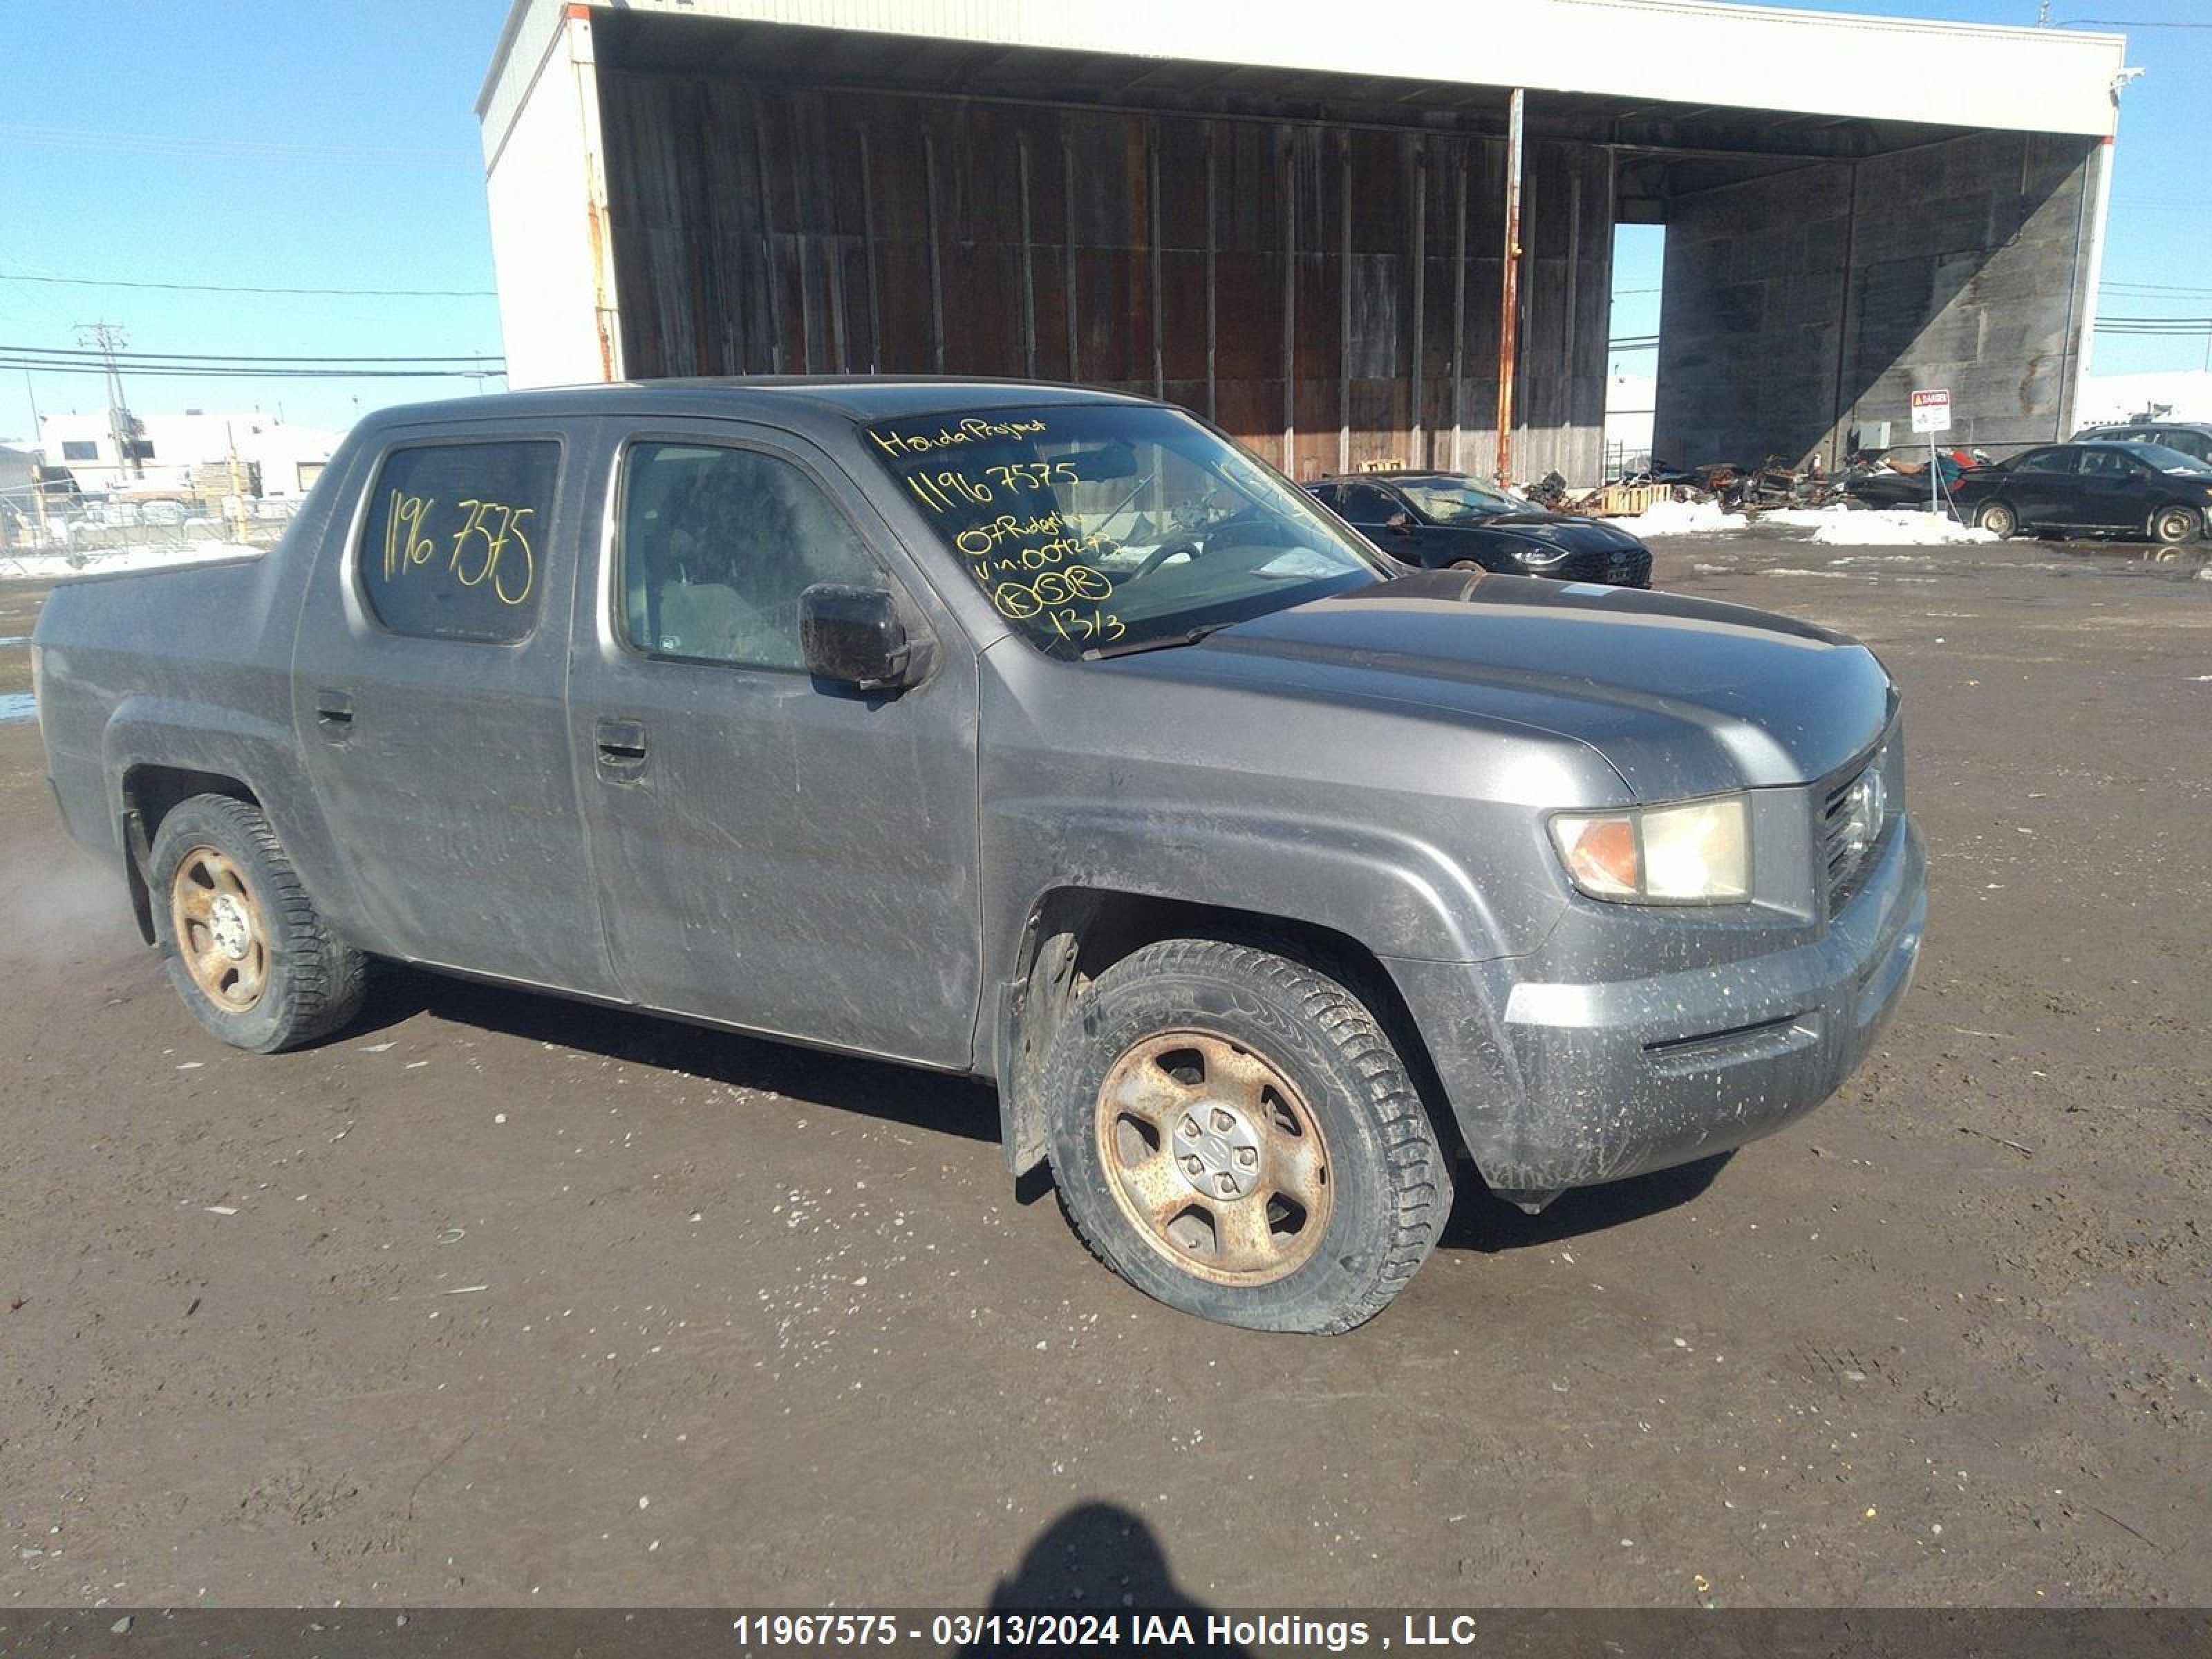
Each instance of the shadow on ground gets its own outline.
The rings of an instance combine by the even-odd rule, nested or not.
[[[1033,1540],[1012,1573],[995,1583],[987,1605],[993,1614],[1043,1609],[1110,1617],[1133,1610],[1189,1621],[1191,1644],[1176,1644],[1178,1651],[1220,1656],[1246,1656],[1248,1648],[1209,1639],[1204,1617],[1214,1609],[1194,1598],[1175,1582],[1162,1541],[1142,1516],[1118,1504],[1092,1500],[1074,1505],[1047,1526]],[[957,1651],[963,1656],[1016,1651],[989,1631]]]
[[[335,1040],[347,1042],[427,1013],[444,1022],[551,1043],[620,1061],[678,1072],[738,1088],[763,1091],[972,1140],[996,1143],[1000,1139],[996,1092],[980,1082],[686,1024],[665,1017],[584,1003],[555,995],[466,981],[387,963],[379,965],[368,1002],[356,1021]]]
[[[1492,1194],[1464,1164],[1458,1172],[1459,1188],[1452,1215],[1439,1242],[1439,1248],[1492,1254],[1548,1245],[1632,1222],[1689,1203],[1703,1194],[1735,1154],[1729,1151],[1672,1169],[1564,1193],[1540,1212],[1532,1216]]]
[[[976,1141],[1000,1139],[996,1091],[984,1083],[689,1024],[674,1019],[386,964],[380,969],[363,1012],[337,1041],[350,1041],[426,1013],[448,1023],[559,1045],[623,1062],[652,1066]],[[1464,1163],[1458,1170],[1458,1195],[1438,1248],[1490,1254],[1544,1246],[1643,1218],[1692,1200],[1706,1189],[1733,1154],[1723,1153],[1682,1167],[1566,1193],[1534,1217],[1496,1197]],[[1032,1204],[1052,1191],[1048,1171],[1030,1171],[1017,1185],[1018,1201]]]

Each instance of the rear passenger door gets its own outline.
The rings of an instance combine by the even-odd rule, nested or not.
[[[2011,465],[2002,492],[2016,511],[2023,528],[2063,527],[2081,525],[2082,507],[2077,499],[2079,483],[2076,470],[2079,451],[2065,447],[2050,447],[2027,453]]]
[[[353,886],[357,915],[344,918],[349,933],[375,951],[479,974],[603,996],[614,992],[587,864],[562,702],[580,484],[570,435],[556,424],[475,422],[397,429],[365,467],[366,494],[343,547],[313,571],[295,640],[293,679],[295,739]]]
[[[779,434],[732,422],[605,435],[613,481],[605,560],[594,588],[580,595],[569,679],[571,735],[609,939],[626,994],[647,1006],[949,1069],[969,1064],[980,986],[976,803],[977,676],[974,654],[860,495],[827,458]],[[799,593],[817,581],[891,588],[940,641],[933,678],[893,697],[815,684],[803,666],[798,620]]]

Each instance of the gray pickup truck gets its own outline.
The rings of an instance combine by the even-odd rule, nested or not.
[[[1753,611],[1666,594],[1399,565],[1203,422],[1138,398],[1017,383],[874,379],[661,383],[518,394],[384,411],[348,438],[281,545],[258,559],[66,583],[35,633],[38,710],[66,828],[114,863],[186,1006],[222,1041],[264,1052],[325,1038],[355,1014],[372,959],[386,958],[996,1082],[1007,1161],[1018,1174],[1048,1162],[1075,1230],[1108,1265],[1164,1303],[1253,1328],[1339,1332],[1383,1308],[1437,1243],[1462,1159],[1519,1205],[1731,1149],[1814,1106],[1859,1062],[1907,986],[1924,924],[1923,855],[1905,812],[1899,697],[1876,658],[1849,638]]]

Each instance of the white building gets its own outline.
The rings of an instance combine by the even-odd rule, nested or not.
[[[210,467],[228,467],[234,448],[248,495],[283,500],[304,495],[344,434],[329,430],[290,425],[263,413],[211,414],[198,410],[137,416],[140,431],[132,441],[136,462],[127,463],[118,455],[108,415],[104,410],[46,414],[41,420],[40,439],[48,465],[66,468],[84,492],[161,495],[192,492],[196,475]]]

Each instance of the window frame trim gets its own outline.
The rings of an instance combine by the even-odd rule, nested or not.
[[[546,607],[542,601],[533,608],[529,629],[513,639],[483,638],[422,633],[395,628],[381,615],[367,586],[362,559],[368,526],[373,516],[384,470],[394,455],[404,450],[550,442],[556,449],[556,468],[546,515],[546,545],[552,545],[562,508],[561,495],[568,477],[568,443],[565,432],[556,428],[513,432],[471,431],[444,436],[422,434],[395,434],[376,452],[356,507],[356,517],[346,541],[344,578],[363,618],[374,631],[389,637],[443,645],[459,645],[519,651],[535,642],[544,624]]]
[[[608,493],[604,621],[618,656],[647,664],[666,664],[733,672],[812,678],[803,661],[793,667],[656,650],[637,642],[629,634],[626,580],[628,550],[627,512],[633,473],[632,453],[645,446],[727,450],[758,455],[791,465],[813,485],[834,513],[846,524],[884,586],[892,593],[910,632],[918,639],[935,640],[936,632],[883,552],[819,468],[797,452],[744,435],[674,428],[643,428],[626,432],[614,446],[612,487]]]

